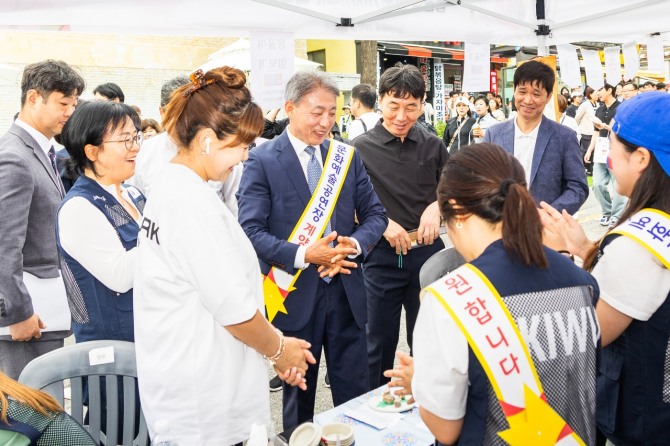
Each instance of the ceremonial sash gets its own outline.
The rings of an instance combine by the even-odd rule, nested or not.
[[[288,242],[304,246],[308,246],[320,239],[325,229],[335,207],[352,159],[354,154],[354,147],[335,140],[331,140],[324,167],[321,176],[312,196],[288,239]],[[278,312],[288,314],[283,301],[294,288],[293,286],[302,271],[300,270],[294,275],[276,267],[272,267],[268,275],[264,277],[263,283],[264,297],[268,319],[271,323]]]
[[[549,406],[531,356],[516,324],[500,295],[483,273],[471,264],[465,264],[422,290],[422,298],[432,294],[451,316],[463,334],[483,367],[499,401],[510,428],[497,434],[512,446],[543,445],[584,445],[584,443],[562,418]]]
[[[639,211],[625,222],[614,229],[611,233],[617,233],[633,239],[642,245],[663,263],[666,268],[670,269],[670,215],[656,209],[648,208]]]

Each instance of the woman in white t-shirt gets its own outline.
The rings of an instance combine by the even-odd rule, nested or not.
[[[618,224],[597,243],[589,240],[578,223],[565,211],[561,214],[542,202],[547,213],[542,219],[549,231],[561,236],[551,242],[558,248],[567,249],[584,260],[584,267],[590,270],[599,283],[601,294],[596,310],[601,330],[603,347],[598,384],[598,427],[613,444],[659,444],[660,439],[666,438],[670,421],[670,326],[668,322],[670,315],[670,256],[667,248],[670,232],[670,96],[659,92],[649,92],[624,101],[617,111],[616,123],[612,126],[608,164],[616,180],[617,192],[630,198]]]
[[[164,117],[165,128],[180,150],[157,178],[151,200],[146,206],[140,230],[135,289],[135,316],[138,377],[143,410],[152,437],[161,424],[170,426],[171,440],[180,445],[236,445],[248,439],[253,423],[270,426],[267,370],[263,357],[271,362],[283,380],[305,389],[304,375],[308,362],[315,363],[307,342],[284,336],[263,317],[263,284],[255,251],[234,217],[206,181],[224,181],[236,165],[247,158],[249,145],[263,130],[263,115],[259,106],[252,102],[243,71],[224,66],[204,73],[199,70],[191,75],[192,82],[178,89],[167,106]]]

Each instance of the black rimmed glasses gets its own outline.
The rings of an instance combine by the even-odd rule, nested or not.
[[[122,140],[113,140],[103,141],[103,143],[108,143],[112,142],[117,143],[123,142],[127,150],[130,151],[132,150],[135,143],[139,146],[141,146],[143,139],[141,133],[137,132],[134,136],[128,136]]]

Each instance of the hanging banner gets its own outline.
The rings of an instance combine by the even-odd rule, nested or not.
[[[434,93],[433,97],[434,119],[435,124],[445,121],[445,104],[444,81],[444,67],[440,59],[436,59],[434,62],[433,75],[433,79]]]
[[[615,87],[622,79],[621,67],[620,58],[620,46],[613,46],[604,48],[605,61],[605,70],[607,83]]]
[[[251,65],[250,83],[254,94],[254,100],[265,109],[281,108],[284,104],[284,88],[294,71],[294,60],[295,46],[293,33],[267,32],[251,32],[250,34],[250,43]]]
[[[490,86],[489,74],[490,70],[490,45],[488,44],[465,42],[464,63],[464,69],[462,90],[469,92],[480,92],[487,91]]]
[[[604,83],[602,65],[597,51],[591,50],[581,49],[582,58],[584,63],[587,84],[596,90],[602,89]]]
[[[663,41],[660,35],[652,36],[647,40],[647,56],[648,70],[663,73],[663,67],[664,56],[663,51]]]
[[[625,80],[630,80],[634,78],[637,74],[640,68],[639,57],[637,46],[636,42],[630,42],[623,45],[622,49],[624,60],[625,74],[624,76]]]
[[[560,66],[560,77],[563,82],[571,88],[581,87],[582,84],[581,79],[579,60],[576,47],[570,44],[564,44],[560,45],[556,45],[558,56],[558,62]]]

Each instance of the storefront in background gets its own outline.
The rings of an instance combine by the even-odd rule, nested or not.
[[[444,102],[449,98],[449,94],[454,91],[460,92],[462,85],[464,54],[464,47],[463,42],[400,42],[378,41],[379,61],[380,73],[398,63],[416,65],[424,76],[426,83],[427,100],[433,104],[436,114],[436,119],[443,119]],[[501,78],[501,69],[509,62],[507,58],[492,55],[489,69],[491,82],[489,90],[497,94],[502,91]]]

